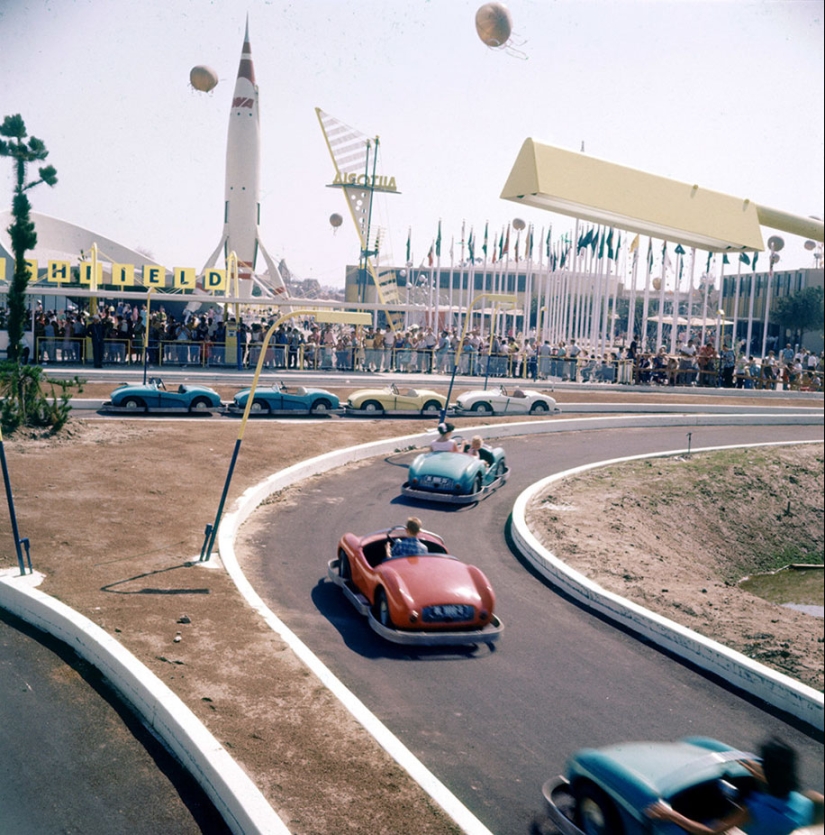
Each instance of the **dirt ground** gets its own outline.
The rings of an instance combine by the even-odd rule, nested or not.
[[[22,431],[4,441],[21,537],[30,537],[33,566],[47,576],[41,588],[107,629],[179,695],[248,772],[295,835],[372,832],[396,835],[439,835],[459,830],[388,757],[249,609],[221,569],[197,564],[206,524],[213,522],[239,426],[237,421],[198,416],[174,421],[73,419],[57,437]],[[644,511],[628,506],[626,479],[622,493],[615,493],[601,531],[589,524],[560,544],[553,514],[537,507],[535,524],[545,527],[557,555],[577,561],[595,545],[596,562],[606,542],[616,540],[616,524],[627,534],[627,546],[615,551],[618,561],[596,580],[764,661],[822,688],[822,621],[778,609],[726,584],[718,565],[696,563],[685,578],[682,515],[678,501],[657,507],[657,526],[648,526]],[[322,424],[249,421],[226,508],[247,488],[283,467],[330,450],[382,437],[420,432],[426,425],[419,420],[353,421],[330,419]],[[8,520],[1,519],[2,567],[17,565]],[[595,498],[565,491],[564,502],[579,516]],[[752,614],[745,623],[719,613],[742,607]],[[819,449],[819,529],[822,525],[822,453]],[[88,386],[81,397],[107,397],[112,386],[100,390]],[[732,519],[730,534],[747,543]],[[820,641],[807,638],[813,621]]]

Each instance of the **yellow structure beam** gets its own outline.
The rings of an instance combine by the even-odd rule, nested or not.
[[[823,241],[823,225],[820,221],[758,206],[753,202],[666,178],[537,142],[528,138],[523,144],[501,194],[503,199],[594,222],[709,251],[746,250],[765,250],[760,223],[788,232]]]

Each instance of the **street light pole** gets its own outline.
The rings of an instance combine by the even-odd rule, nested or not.
[[[487,293],[483,293],[473,298],[466,311],[464,326],[461,338],[456,348],[455,355],[453,359],[453,366],[450,383],[444,407],[442,409],[439,418],[439,422],[443,422],[445,419],[453,388],[458,364],[460,360],[467,332],[472,320],[472,309],[477,302],[482,299],[488,299],[498,304],[503,308],[506,306],[515,306],[517,303],[517,296],[508,294]]]
[[[266,356],[267,347],[272,336],[280,325],[288,319],[300,316],[313,316],[316,321],[323,323],[345,323],[357,325],[369,325],[372,320],[370,313],[330,310],[306,309],[302,310],[294,310],[280,317],[270,326],[263,339],[257,365],[248,396],[238,435],[234,448],[214,523],[206,526],[204,542],[200,555],[200,562],[209,561],[213,549],[235,466],[237,461],[246,425],[252,406],[256,389]]]

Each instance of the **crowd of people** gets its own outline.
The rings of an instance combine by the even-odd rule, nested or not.
[[[744,344],[715,346],[715,340],[686,337],[674,354],[662,346],[652,351],[636,342],[595,350],[572,339],[554,342],[516,333],[485,335],[478,328],[469,330],[462,341],[458,328],[411,327],[396,331],[385,328],[320,325],[309,319],[279,325],[265,349],[262,343],[277,314],[273,313],[236,320],[218,308],[175,316],[160,306],[148,313],[146,306],[120,302],[116,305],[100,305],[94,314],[82,310],[52,311],[37,310],[34,314],[34,363],[87,363],[91,360],[94,366],[142,362],[146,335],[147,362],[152,365],[255,367],[264,351],[264,367],[272,369],[450,374],[455,361],[460,375],[602,383],[766,389],[783,388],[822,391],[823,356],[789,344],[760,358],[746,353]]]

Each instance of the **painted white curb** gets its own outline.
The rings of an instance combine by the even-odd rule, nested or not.
[[[62,603],[34,588],[43,577],[38,575],[13,576],[11,570],[0,574],[0,606],[30,624],[56,637],[97,668],[194,777],[210,798],[232,831],[238,835],[289,835],[289,831],[248,776],[174,692],[103,629]]]
[[[278,472],[244,492],[235,502],[220,524],[217,543],[222,562],[244,598],[333,693],[376,740],[422,787],[466,833],[484,835],[489,832],[360,700],[342,684],[311,650],[269,609],[246,578],[238,563],[233,543],[240,527],[265,499],[273,494],[305,479],[339,467],[347,463],[420,447],[429,443],[433,436],[431,431],[356,446],[312,458]],[[742,425],[780,424],[823,425],[823,412],[809,415],[711,415],[631,416],[575,419],[569,420],[555,418],[543,421],[532,421],[476,427],[462,427],[463,432],[498,438],[510,436],[609,428],[629,428],[659,426]],[[750,665],[763,670],[768,669],[741,656]]]
[[[570,567],[544,547],[527,526],[526,511],[531,500],[551,484],[580,473],[614,464],[659,457],[668,457],[683,451],[625,457],[584,466],[554,475],[535,483],[518,496],[512,512],[512,537],[520,552],[540,573],[572,598],[702,669],[717,675],[741,690],[802,720],[819,730],[823,730],[823,707],[825,703],[822,693],[666,618],[605,589]],[[735,447],[693,449],[693,453]],[[772,446],[781,444],[761,444],[755,446]]]

